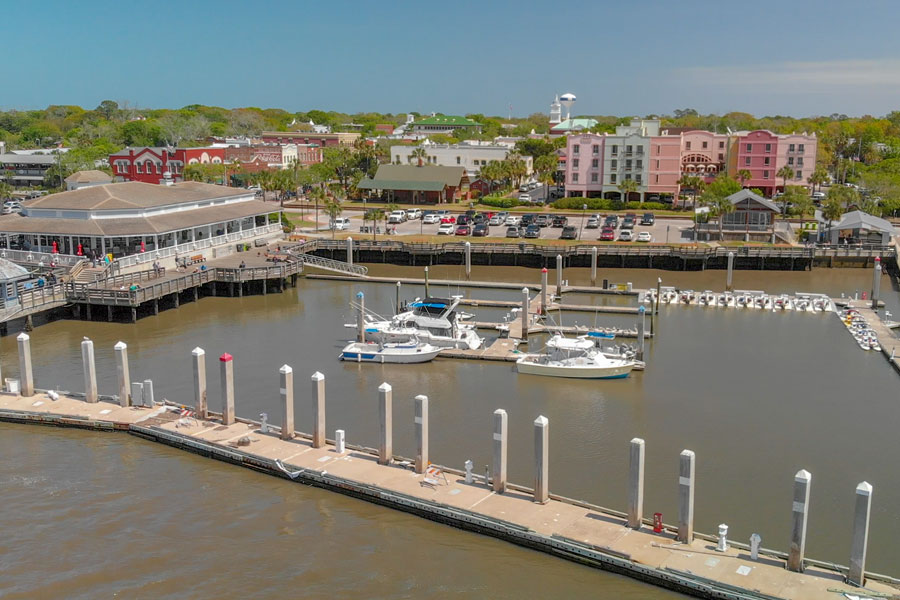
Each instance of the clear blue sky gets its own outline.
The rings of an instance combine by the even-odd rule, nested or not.
[[[756,115],[883,114],[900,108],[900,2],[893,0],[851,3],[828,0],[757,1],[538,1],[374,2],[317,1],[117,2],[46,0],[4,3],[0,39],[5,56],[0,93],[0,108],[42,108],[50,104],[77,104],[91,109],[106,98],[143,107],[178,107],[194,103],[231,107],[242,106],[278,107],[293,111],[318,109],[347,111],[477,113],[505,115],[511,103],[515,116],[547,111],[554,93],[576,93],[575,114],[644,115],[691,107],[703,112],[745,111]]]

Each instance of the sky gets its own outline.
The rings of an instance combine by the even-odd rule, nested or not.
[[[755,115],[882,115],[900,108],[900,2],[875,0],[852,3],[829,0],[755,0],[750,2],[685,0],[501,1],[406,2],[273,0],[157,3],[54,0],[3,2],[0,42],[5,57],[0,95],[0,109],[31,109],[66,103],[94,109],[104,98],[138,107],[176,108],[190,104],[273,107],[294,111],[321,110],[506,115],[522,116],[547,111],[555,94],[569,92],[578,96],[572,115],[627,115],[670,114],[676,108],[693,108],[703,113],[748,112]]]

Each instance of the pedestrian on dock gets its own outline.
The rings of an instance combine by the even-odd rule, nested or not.
[[[246,265],[244,261],[242,260],[239,266],[240,269],[242,269],[246,268]]]

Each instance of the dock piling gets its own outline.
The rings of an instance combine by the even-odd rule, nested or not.
[[[361,291],[357,293],[358,307],[358,320],[357,324],[358,332],[358,340],[360,343],[365,342],[365,294]]]
[[[539,416],[534,422],[535,464],[534,503],[544,504],[549,501],[549,422],[547,418],[543,416]]]
[[[130,375],[127,350],[127,343],[120,341],[115,344],[114,349],[116,360],[117,384],[117,393],[120,405],[125,408],[131,404],[130,390],[129,388],[130,380]]]
[[[522,290],[523,296],[521,314],[521,319],[522,339],[526,341],[528,337],[529,317],[530,305],[529,290],[526,286]]]
[[[727,257],[727,268],[726,287],[726,291],[733,291],[733,277],[734,261],[735,257],[734,252],[728,252]]]
[[[471,242],[466,241],[465,244],[465,266],[466,280],[470,280],[471,270]]]
[[[628,490],[628,514],[627,521],[628,527],[639,530],[642,524],[643,508],[644,476],[645,452],[645,441],[640,438],[633,438],[630,443],[629,485]]]
[[[596,285],[597,273],[597,264],[598,250],[596,246],[591,247],[591,285],[594,286]]]
[[[138,403],[143,404],[143,384],[139,382],[131,382],[131,396],[136,406]]]
[[[548,271],[546,268],[542,268],[541,275],[541,314],[546,315],[548,311],[547,297],[548,277]]]
[[[430,297],[429,288],[429,267],[425,265],[424,270],[424,275],[425,295],[426,297]]]
[[[342,455],[345,451],[345,430],[338,429],[335,433],[335,452]]]
[[[497,493],[502,493],[506,491],[507,479],[507,454],[508,422],[506,410],[500,409],[496,409],[493,414],[493,471],[492,475],[493,483],[493,491]],[[485,483],[488,483],[487,476]]]
[[[878,307],[878,301],[880,294],[880,288],[882,269],[881,261],[880,257],[876,257],[873,273],[873,281],[871,297],[872,305],[871,303],[872,309],[877,311]]]
[[[851,584],[861,587],[865,585],[865,566],[871,506],[872,485],[864,481],[857,486],[854,513],[850,563],[847,581]]]
[[[222,423],[227,426],[234,424],[235,420],[233,364],[233,356],[227,353],[220,355],[220,375],[222,399]]]
[[[750,553],[751,560],[755,561],[758,560],[759,551],[761,544],[761,536],[757,533],[753,533],[750,537]]]
[[[557,295],[561,295],[562,291],[563,279],[563,258],[561,254],[557,254],[556,259],[556,279]]]
[[[718,526],[718,539],[717,544],[716,551],[721,552],[725,552],[728,550],[727,537],[728,529],[728,525],[723,523]]]
[[[281,439],[286,440],[292,439],[294,435],[294,404],[293,381],[293,370],[289,365],[285,364],[279,369],[280,379],[280,394],[283,405],[283,421],[281,429]]]
[[[646,323],[646,308],[642,305],[638,308],[639,318],[637,325],[637,331],[638,343],[637,358],[642,361],[644,360],[645,331]]]
[[[693,543],[694,525],[694,497],[695,475],[695,452],[686,449],[681,452],[679,463],[679,485],[678,500],[679,514],[678,531],[676,539],[686,544]]]
[[[424,395],[417,395],[414,400],[415,406],[415,427],[417,446],[415,465],[416,473],[421,474],[425,472],[429,464],[429,456],[428,452],[429,448],[428,405],[428,397]]]
[[[201,347],[197,347],[192,350],[195,411],[199,419],[208,419],[206,370],[205,352]]]
[[[348,236],[346,239],[346,251],[347,255],[346,257],[346,261],[349,265],[353,265],[353,238]]]
[[[399,280],[396,283],[396,299],[395,306],[396,314],[399,314],[401,310],[400,305],[401,292],[402,284]]]
[[[85,400],[89,403],[95,403],[99,401],[97,386],[97,382],[93,342],[86,338],[81,343],[81,348],[85,386]]]
[[[787,565],[788,571],[803,572],[804,568],[803,564],[805,549],[811,478],[811,474],[805,470],[799,470],[795,476],[793,494],[791,542]]]
[[[143,381],[142,396],[142,401],[143,405],[150,408],[154,408],[154,395],[153,384],[152,380],[148,379]]]
[[[392,386],[385,382],[378,387],[379,399],[379,413],[380,433],[379,454],[378,463],[382,465],[386,465],[390,464],[393,455],[392,450]]]
[[[325,431],[325,377],[322,373],[317,371],[311,377],[312,386],[313,420],[313,428],[312,447],[317,448],[324,447],[326,439]]]
[[[20,377],[21,383],[20,388],[20,392],[23,397],[30,397],[34,395],[34,384],[30,343],[30,336],[26,333],[20,333],[17,337]]]

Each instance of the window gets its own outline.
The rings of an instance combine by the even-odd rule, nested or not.
[[[618,154],[618,146],[616,145],[612,145],[611,148],[611,153],[614,157],[615,156]]]
[[[579,159],[575,158],[577,159],[573,159],[573,168],[579,168],[579,163],[580,163]]]
[[[611,184],[615,184],[617,179],[617,175],[614,173],[612,174],[610,174],[610,182]]]
[[[749,166],[751,163],[751,159],[750,157],[746,157],[745,160],[745,165]]]
[[[764,172],[763,170],[764,179],[769,179],[770,171],[766,170]]]
[[[627,145],[625,149],[626,150],[626,154],[631,154],[633,151],[633,146],[631,145]]]
[[[642,161],[643,160],[636,160],[636,167],[637,169],[641,169],[643,168]]]
[[[769,166],[770,164],[770,157],[765,157],[764,160],[764,166]]]
[[[630,159],[626,159],[625,164],[625,168],[627,169],[631,169],[632,167],[632,160]]]
[[[707,149],[708,147],[708,142],[704,141],[702,143],[702,147],[703,149]]]
[[[617,169],[617,162],[619,162],[615,159],[612,159],[611,162],[611,168],[613,169]]]
[[[592,153],[596,155],[597,154],[599,154],[599,145],[595,144],[596,145],[592,145]]]
[[[795,150],[795,144],[789,144],[788,152],[794,152]]]
[[[659,184],[659,175],[655,175],[655,183]]]
[[[787,163],[789,166],[793,166],[794,162],[794,158],[792,157],[788,157]]]
[[[660,161],[658,160],[656,160],[656,169],[659,169],[660,167]]]
[[[657,154],[660,154],[661,152],[661,146],[657,144],[656,149]]]
[[[395,160],[395,162],[399,164],[401,162],[400,155],[396,155]]]
[[[746,152],[752,152],[752,144],[748,144],[750,143],[746,144]]]
[[[625,180],[631,180],[631,174],[626,174],[625,176]]]
[[[642,182],[642,175],[640,174],[636,174],[635,179],[638,184],[641,184]]]
[[[718,159],[719,161],[723,161],[724,159],[724,155],[723,153],[719,153],[718,155]]]
[[[724,141],[719,141],[718,144],[719,149],[724,149],[725,145]]]
[[[592,173],[591,176],[591,182],[593,183],[597,183],[598,179],[598,174],[596,173]]]
[[[806,150],[804,150],[805,145],[803,144],[799,144],[798,147],[798,151],[802,153]]]
[[[766,143],[768,144],[765,144],[765,152],[767,153],[771,153],[772,146],[770,143]]]
[[[687,150],[691,150],[691,142],[689,141],[687,142],[686,143],[686,148]]]
[[[594,159],[593,158],[591,167],[595,169],[599,167],[599,163],[598,159]]]
[[[142,173],[142,167],[141,163],[135,163],[137,173]]]
[[[801,167],[803,166],[803,157],[797,157],[797,165]]]
[[[572,176],[572,183],[578,183],[578,175],[577,173],[573,173]]]
[[[576,155],[580,153],[580,145],[578,144],[574,144],[573,147],[573,154],[577,154]]]
[[[457,165],[461,164],[461,158],[462,157],[458,156],[456,158],[456,163]]]

